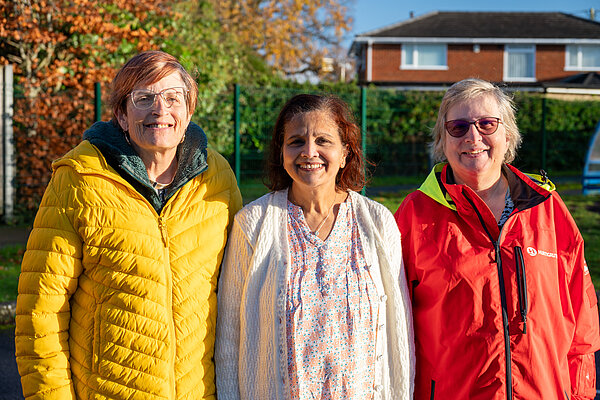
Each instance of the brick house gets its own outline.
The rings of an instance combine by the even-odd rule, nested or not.
[[[357,35],[351,45],[350,54],[356,57],[359,83],[372,83],[377,85],[414,88],[420,86],[425,88],[442,87],[468,77],[477,77],[491,81],[520,87],[554,85],[563,81],[577,81],[575,75],[582,77],[600,70],[600,23],[560,12],[432,12],[419,17]]]

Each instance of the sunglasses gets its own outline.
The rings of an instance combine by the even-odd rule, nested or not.
[[[484,117],[474,121],[470,121],[459,119],[445,122],[444,126],[450,135],[457,138],[464,136],[470,130],[470,125],[474,125],[481,135],[490,135],[496,132],[501,121],[500,118],[494,117]]]

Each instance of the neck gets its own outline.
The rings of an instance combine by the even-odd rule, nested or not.
[[[504,199],[508,185],[507,181],[501,173],[499,178],[493,184],[488,187],[481,188],[477,189],[473,188],[475,192],[484,202],[488,203],[492,200],[500,198]]]
[[[159,153],[145,154],[142,152],[138,152],[146,168],[150,181],[165,184],[171,183],[174,178],[178,165],[176,154],[176,149],[174,149],[167,153]]]
[[[335,187],[336,186],[324,189],[319,188],[309,189],[301,188],[293,183],[288,192],[288,199],[293,203],[301,207],[305,213],[309,213],[326,214],[337,199],[339,193]]]

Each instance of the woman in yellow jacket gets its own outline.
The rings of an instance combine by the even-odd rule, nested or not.
[[[98,122],[85,132],[83,142],[53,164],[53,175],[43,198],[28,242],[20,276],[16,323],[16,356],[24,394],[27,399],[215,399],[213,355],[216,317],[216,287],[218,271],[232,217],[241,206],[241,198],[231,169],[223,157],[208,148],[204,131],[190,121],[197,99],[197,84],[175,58],[163,52],[152,51],[138,54],[125,64],[114,78],[111,102],[115,118],[110,122]]]

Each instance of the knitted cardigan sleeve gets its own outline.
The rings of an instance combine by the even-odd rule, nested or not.
[[[246,272],[247,272],[252,258],[253,249],[237,218],[235,218],[222,264],[218,290],[218,296],[217,333],[215,347],[216,385],[219,398],[231,400],[240,399],[238,370],[239,370],[240,336],[240,305]]]

